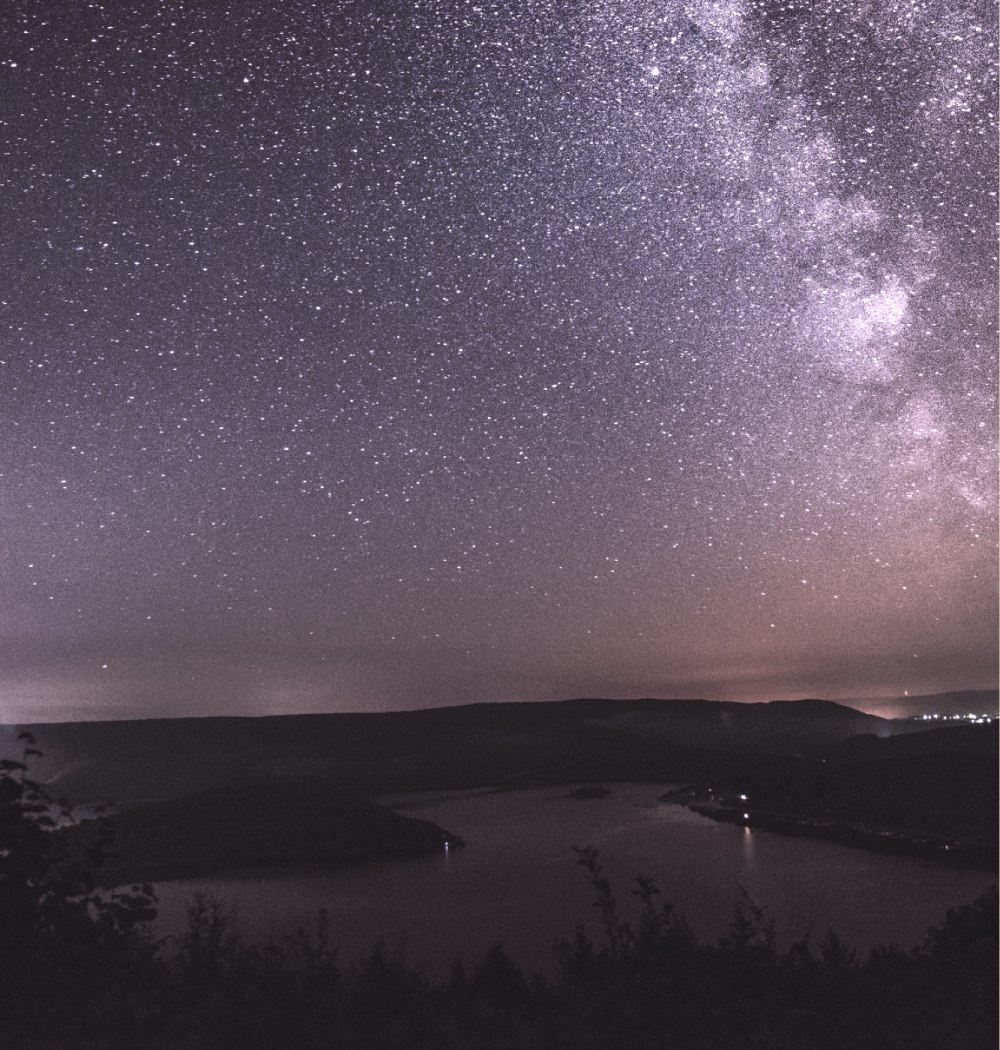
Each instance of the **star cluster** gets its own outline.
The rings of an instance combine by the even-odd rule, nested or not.
[[[360,709],[567,695],[850,696],[984,686],[996,680],[997,10],[976,0],[894,0],[846,5],[802,0],[371,0],[12,2],[0,12],[0,183],[5,243],[0,305],[1,720]]]

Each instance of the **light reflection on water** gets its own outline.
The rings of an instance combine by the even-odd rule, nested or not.
[[[742,846],[744,867],[749,871],[755,869],[755,851],[754,847],[755,843],[754,833],[750,826],[742,825]]]
[[[597,932],[590,888],[575,861],[573,846],[594,846],[612,881],[620,905],[629,907],[636,874],[648,875],[702,937],[715,938],[725,931],[743,890],[776,921],[780,946],[813,931],[816,941],[832,926],[847,942],[864,949],[883,942],[914,946],[950,906],[971,900],[992,882],[988,874],[945,868],[922,859],[874,854],[812,839],[783,837],[748,827],[717,823],[676,805],[656,801],[670,785],[615,785],[609,797],[576,802],[562,788],[394,798],[399,811],[433,821],[466,840],[467,848],[399,862],[362,865],[330,872],[287,872],[273,877],[254,874],[160,884],[161,926],[166,933],[181,928],[185,902],[198,887],[228,900],[242,932],[249,937],[279,935],[314,925],[320,907],[328,909],[331,929],[346,964],[372,949],[378,940],[430,974],[445,977],[456,954],[474,966],[496,941],[530,969],[551,970],[553,942],[570,938],[580,922]]]

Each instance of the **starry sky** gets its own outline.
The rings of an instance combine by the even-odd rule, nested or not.
[[[997,517],[996,8],[979,0],[313,0],[7,0],[0,11],[0,267],[0,721],[396,709],[475,701],[602,695],[757,699],[883,695],[989,686],[997,680]]]

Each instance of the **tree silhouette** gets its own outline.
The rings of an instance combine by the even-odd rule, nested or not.
[[[125,890],[100,891],[98,884],[100,870],[111,849],[115,832],[110,818],[102,810],[91,820],[81,821],[65,799],[53,797],[43,783],[29,775],[29,761],[42,755],[30,734],[22,733],[20,759],[0,759],[0,1020],[0,1024],[15,1025],[40,1011],[55,1019],[63,1003],[79,1025],[101,997],[93,989],[115,969],[135,968],[140,956],[150,960],[156,948],[145,932],[155,915],[155,897],[150,885],[137,885]],[[61,995],[51,994],[58,983]]]

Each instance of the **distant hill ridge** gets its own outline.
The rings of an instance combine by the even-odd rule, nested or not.
[[[747,703],[703,700],[611,700],[583,698],[563,701],[489,703],[396,712],[188,718],[40,724],[8,728],[8,740],[0,749],[14,751],[13,738],[18,727],[31,731],[44,754],[39,770],[53,789],[78,802],[109,798],[123,803],[178,797],[255,777],[314,779],[344,790],[370,795],[392,791],[511,781],[602,778],[669,779],[696,769],[731,766],[738,756],[802,753],[864,733],[882,737],[922,730],[919,722],[892,722],[833,701],[811,700]]]

